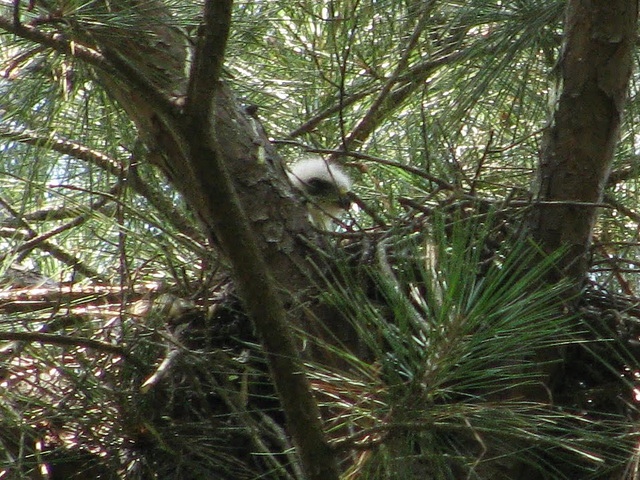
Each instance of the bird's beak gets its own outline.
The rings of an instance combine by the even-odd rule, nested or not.
[[[346,210],[350,209],[352,203],[352,199],[350,193],[351,192],[346,191],[344,192],[340,192],[337,203],[340,208]]]

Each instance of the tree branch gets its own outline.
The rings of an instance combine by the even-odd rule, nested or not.
[[[391,90],[398,80],[408,64],[410,55],[412,54],[423,31],[433,5],[437,2],[430,0],[422,7],[422,11],[403,54],[398,61],[395,70],[383,86],[380,92],[367,112],[358,124],[347,137],[343,142],[343,147],[346,151],[352,149],[354,143],[361,140],[364,133],[372,131],[371,124],[377,120],[381,106],[386,102]]]
[[[24,144],[48,148],[59,153],[70,156],[89,163],[116,177],[120,175],[121,166],[115,159],[99,151],[69,140],[50,135],[43,135],[28,129],[12,130],[4,126],[0,126],[0,137],[7,138]],[[191,223],[177,211],[172,201],[168,201],[166,197],[140,178],[136,168],[132,168],[128,180],[128,184],[134,192],[143,197],[179,231],[188,237],[193,238],[202,237],[201,233],[193,227]],[[39,218],[29,215],[24,215],[25,218],[40,219],[56,219],[51,216],[52,211],[45,211]]]
[[[396,89],[390,92],[388,97],[379,108],[376,118],[383,118],[388,112],[397,108],[418,88],[423,85],[425,80],[435,71],[443,66],[450,65],[469,56],[473,51],[472,47],[464,50],[452,52],[444,52],[438,57],[411,67],[397,78],[395,85]],[[375,85],[363,91],[349,94],[336,101],[334,105],[319,112],[303,124],[288,134],[286,138],[295,138],[312,131],[323,121],[338,113],[343,109],[379,91],[379,86]],[[359,137],[360,141],[365,140],[375,127],[375,122],[369,122],[368,127],[360,132]]]
[[[51,34],[45,33],[32,26],[21,24],[17,24],[12,20],[0,16],[0,28],[17,36],[41,45],[46,46],[61,53],[77,58],[88,64],[110,73],[117,74],[112,65],[97,51],[80,44],[64,39],[61,34]]]
[[[308,480],[337,480],[339,476],[334,456],[324,437],[320,413],[291,334],[285,309],[274,279],[263,257],[225,165],[216,136],[214,117],[213,100],[221,85],[217,81],[224,52],[218,47],[210,60],[203,57],[212,53],[203,49],[211,47],[211,43],[231,22],[231,2],[210,0],[205,3],[205,27],[195,55],[196,60],[190,85],[187,113],[188,120],[184,135],[190,148],[190,161],[201,190],[208,193],[204,199],[210,218],[206,218],[231,262],[240,293],[247,311],[259,334],[276,388]],[[217,27],[222,31],[211,31]],[[203,83],[206,78],[210,83]]]
[[[81,338],[65,335],[44,333],[24,332],[0,332],[0,340],[15,341],[38,342],[61,345],[90,348],[96,350],[117,355],[129,359],[129,354],[122,347],[105,342],[86,338]]]
[[[96,271],[82,262],[79,258],[65,251],[59,247],[45,240],[38,243],[37,246],[40,250],[47,252],[56,259],[65,264],[71,267],[76,271],[85,277],[99,280],[105,282],[108,280]],[[33,236],[25,236],[18,231],[14,231],[7,233],[0,231],[0,237],[11,238],[24,238],[27,240],[31,240]]]
[[[0,16],[0,28],[20,37],[51,48],[57,51],[78,59],[96,68],[113,80],[125,82],[130,90],[135,90],[137,94],[142,95],[145,99],[157,112],[172,115],[177,114],[177,107],[133,66],[132,66],[117,53],[107,49],[101,53],[76,41],[65,39],[60,33],[49,34],[29,25],[17,24],[12,20]]]
[[[192,117],[198,117],[210,114],[216,86],[221,74],[227,40],[230,32],[231,20],[232,0],[210,0],[205,2],[203,24],[199,29],[198,41],[190,74],[185,111],[186,115]]]

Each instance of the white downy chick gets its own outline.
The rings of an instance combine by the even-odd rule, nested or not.
[[[307,157],[296,162],[288,168],[287,174],[291,184],[305,196],[309,202],[308,206],[310,219],[320,228],[327,230],[331,228],[333,220],[351,207],[351,200],[349,193],[352,187],[352,181],[342,168],[335,164],[326,161],[320,157]]]

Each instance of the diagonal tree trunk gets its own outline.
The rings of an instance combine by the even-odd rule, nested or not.
[[[131,110],[132,115],[147,138],[159,146],[159,163],[190,204],[195,208],[230,262],[241,298],[261,340],[273,379],[307,478],[321,480],[338,479],[338,470],[333,454],[325,440],[318,407],[314,399],[292,336],[284,303],[281,291],[291,292],[295,298],[299,292],[308,292],[309,277],[301,268],[306,250],[294,237],[309,228],[302,205],[296,205],[283,182],[279,162],[258,124],[241,109],[226,86],[219,79],[224,59],[224,50],[230,27],[231,1],[209,1],[204,4],[204,17],[192,66],[184,109],[178,112],[163,107],[146,110],[145,98],[136,99],[136,89],[125,91],[114,88],[114,94],[140,103],[141,108]],[[123,58],[122,71],[135,82],[137,76],[126,66],[134,66],[125,52],[117,51],[115,61]],[[290,225],[290,218],[297,219],[297,224]]]
[[[107,90],[127,111],[151,153],[150,158],[160,167],[197,213],[230,263],[239,293],[260,338],[288,425],[307,478],[321,480],[338,479],[338,470],[334,455],[325,439],[318,409],[292,336],[288,320],[308,329],[307,319],[291,318],[286,307],[314,294],[313,282],[304,267],[312,253],[299,237],[313,238],[313,231],[308,221],[305,206],[296,200],[284,178],[282,166],[259,123],[240,107],[220,77],[231,18],[231,0],[206,0],[192,68],[188,79],[182,68],[186,55],[178,46],[183,43],[181,33],[170,26],[170,14],[163,2],[131,0],[114,4],[96,4],[109,13],[127,12],[129,20],[136,28],[120,32],[99,26],[76,24],[72,18],[67,19],[73,42],[43,32],[15,21],[0,26],[22,36],[48,45],[66,54],[79,56],[96,67],[96,74]],[[143,32],[134,37],[132,30]]]

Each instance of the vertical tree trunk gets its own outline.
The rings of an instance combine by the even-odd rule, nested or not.
[[[564,246],[568,250],[561,263],[562,273],[581,283],[584,279],[588,265],[587,256],[597,211],[610,170],[616,144],[631,71],[632,49],[636,38],[637,0],[568,0],[563,51],[558,65],[562,84],[551,126],[545,135],[538,181],[538,199],[542,203],[535,206],[531,219],[531,233],[548,253]]]
[[[528,220],[532,237],[548,254],[564,247],[565,251],[551,282],[567,276],[575,285],[576,294],[585,282],[589,263],[589,251],[598,209],[610,171],[616,146],[632,68],[632,51],[635,43],[638,7],[637,0],[568,0],[565,20],[563,49],[557,66],[560,83],[551,125],[545,133],[537,182],[537,201]],[[538,367],[552,392],[554,384],[562,384],[557,361],[563,359],[566,353],[563,349],[550,347],[537,352]],[[541,474],[523,463],[518,463],[509,472],[509,478],[536,480],[542,478]],[[525,392],[526,399],[546,402],[549,398],[548,390],[542,392],[534,390]]]

